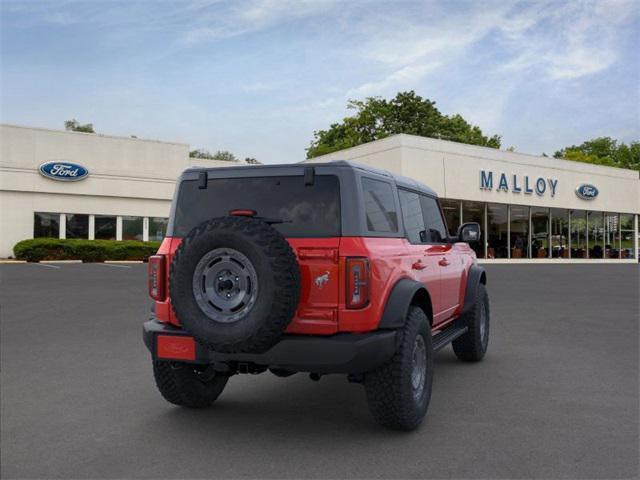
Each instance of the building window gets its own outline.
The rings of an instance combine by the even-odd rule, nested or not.
[[[122,240],[143,240],[143,217],[122,216]]]
[[[618,214],[612,213],[604,213],[604,232],[605,258],[610,259],[620,259],[620,236],[619,227],[620,227]]]
[[[159,217],[149,217],[149,241],[159,241],[163,240],[167,229],[168,219]]]
[[[365,205],[365,209],[367,225],[368,230],[374,232],[398,232],[397,216],[391,183],[366,178],[362,178],[362,183]]]
[[[69,239],[77,238],[78,239],[89,239],[89,215],[83,214],[66,214],[66,218],[65,237]]]
[[[487,258],[491,259],[496,258],[508,258],[508,206],[503,204],[487,204],[487,229],[486,236],[488,245],[487,252]]]
[[[38,212],[34,212],[34,238],[44,237],[59,238],[60,228],[59,226],[60,214]]]
[[[521,206],[510,206],[510,217],[511,221],[510,226],[510,244],[511,246],[510,257],[516,259],[525,258],[529,258],[529,207]]]
[[[589,258],[598,259],[604,258],[604,233],[603,212],[588,212],[588,240]]]
[[[573,210],[571,213],[571,258],[579,258],[577,259],[587,258],[587,228],[586,230],[587,221],[586,212],[581,210]]]
[[[479,223],[482,229],[485,224],[484,221],[484,203],[479,202],[463,201],[462,223],[474,222]],[[483,249],[484,242],[475,242],[469,245],[475,251],[478,258],[484,258],[484,247]],[[487,235],[485,231],[483,235]]]
[[[422,211],[424,218],[424,223],[426,227],[426,243],[443,243],[448,241],[448,237],[439,205],[436,199],[424,195],[420,195],[420,202],[422,206]]]
[[[552,258],[569,258],[569,211],[564,209],[551,209],[551,250]]]
[[[635,233],[634,228],[634,215],[630,214],[620,214],[621,246],[621,257],[627,259],[636,258],[636,253],[634,250],[634,237]]]
[[[117,223],[117,216],[111,216],[95,215],[95,239],[114,240],[116,239]]]
[[[440,201],[443,211],[450,236],[457,237],[457,233],[458,229],[461,224],[460,213],[460,201],[456,200],[441,199]]]
[[[398,189],[402,214],[404,226],[408,241],[414,244],[419,244],[425,242],[425,222],[422,211],[419,195],[413,192]]]
[[[549,208],[533,207],[531,209],[531,225],[532,229],[531,242],[531,258],[537,258],[539,259],[548,258],[550,249],[549,240]]]

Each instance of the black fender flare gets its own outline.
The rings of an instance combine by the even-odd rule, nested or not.
[[[395,329],[403,327],[411,304],[419,305],[425,312],[431,324],[433,320],[432,307],[430,294],[423,284],[414,280],[407,278],[402,278],[393,287],[387,300],[381,320],[378,327],[380,329]]]
[[[463,306],[461,313],[462,315],[467,313],[472,310],[475,301],[479,283],[485,285],[487,281],[485,269],[474,263],[470,268],[467,277],[467,282]]]

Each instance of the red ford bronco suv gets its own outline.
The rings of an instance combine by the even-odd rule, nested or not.
[[[357,164],[341,161],[329,163],[199,169],[188,169],[180,176],[172,205],[167,234],[157,254],[149,258],[149,292],[154,301],[154,318],[144,324],[144,341],[152,355],[154,375],[160,392],[168,402],[187,407],[206,407],[214,403],[233,374],[271,372],[279,377],[307,371],[315,381],[325,374],[346,373],[350,381],[364,384],[370,410],[375,419],[387,427],[410,430],[421,424],[431,397],[434,352],[452,342],[455,354],[464,361],[480,361],[486,353],[489,333],[489,308],[485,275],[468,243],[480,239],[480,226],[474,222],[460,226],[457,237],[450,238],[436,193],[416,181]]]

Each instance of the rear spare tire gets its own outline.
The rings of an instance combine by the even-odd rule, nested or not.
[[[243,217],[221,217],[205,222],[194,228],[182,241],[175,253],[171,265],[169,279],[169,291],[173,308],[184,329],[194,336],[199,343],[215,351],[228,353],[241,352],[261,353],[276,343],[294,315],[298,305],[300,292],[299,269],[294,252],[284,237],[270,225],[258,219]]]

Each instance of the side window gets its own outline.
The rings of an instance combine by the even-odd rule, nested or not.
[[[378,232],[398,232],[398,227],[397,216],[391,183],[366,178],[362,178],[362,185],[364,198],[367,227],[369,231]]]
[[[444,243],[448,241],[446,230],[440,209],[436,199],[428,196],[420,195],[422,210],[424,218],[424,222],[426,227],[426,243]]]
[[[403,221],[408,239],[411,243],[416,244],[423,243],[425,236],[425,224],[422,211],[420,195],[416,193],[401,189],[398,189]]]

